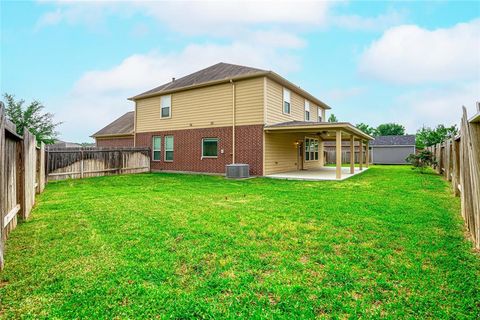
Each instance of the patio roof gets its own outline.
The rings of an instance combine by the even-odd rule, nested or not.
[[[340,131],[344,134],[348,136],[354,136],[363,140],[368,140],[366,141],[374,140],[374,138],[360,130],[351,124],[347,122],[337,122],[333,123],[327,122],[319,122],[297,121],[291,121],[287,122],[264,126],[264,132],[295,132],[316,133],[322,136],[322,140],[335,140],[335,135],[330,135],[327,133],[332,132]]]

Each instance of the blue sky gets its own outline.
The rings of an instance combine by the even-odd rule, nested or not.
[[[145,2],[41,1],[35,2],[1,1],[1,93],[8,92],[26,100],[38,99],[64,124],[60,127],[61,138],[70,141],[90,141],[91,134],[125,112],[133,109],[133,103],[126,98],[158,85],[221,61],[273,70],[307,90],[331,106],[334,114],[342,121],[375,125],[386,122],[397,122],[406,126],[408,132],[414,133],[421,125],[453,124],[458,122],[463,104],[471,115],[480,96],[480,1],[367,2],[363,1],[311,2]]]

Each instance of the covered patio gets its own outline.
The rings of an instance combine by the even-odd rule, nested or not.
[[[374,139],[349,123],[343,122],[332,123],[320,122],[292,121],[266,126],[264,127],[265,137],[265,176],[273,178],[305,180],[342,180],[363,172],[369,165],[369,141]],[[323,145],[324,141],[335,141],[336,162],[334,167],[325,167],[323,156]],[[349,141],[350,158],[347,167],[342,167],[342,141]],[[358,141],[359,151],[359,162],[355,164],[355,145]]]
[[[279,179],[296,180],[309,180],[314,181],[319,180],[344,180],[353,176],[361,173],[368,169],[368,166],[362,169],[358,168],[354,168],[354,173],[351,172],[350,168],[346,167],[341,167],[341,178],[337,179],[336,174],[336,167],[323,167],[321,168],[305,170],[299,170],[287,172],[268,175],[266,177]]]

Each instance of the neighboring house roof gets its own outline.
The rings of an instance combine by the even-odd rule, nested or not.
[[[50,144],[46,146],[49,148],[70,148],[81,147],[81,145],[76,143],[63,141],[61,140],[55,140],[53,144]]]
[[[109,124],[97,132],[90,137],[114,136],[129,135],[133,135],[134,127],[134,111],[126,113]]]
[[[415,135],[400,135],[396,136],[378,136],[374,138],[376,139],[369,144],[372,146],[415,146]]]
[[[138,99],[190,89],[197,87],[223,83],[232,80],[238,80],[261,76],[266,76],[278,82],[292,90],[299,92],[307,98],[326,109],[331,109],[330,107],[309,93],[280,76],[272,71],[244,66],[225,63],[221,62],[191,74],[162,85],[152,89],[130,98],[128,100],[136,100]]]

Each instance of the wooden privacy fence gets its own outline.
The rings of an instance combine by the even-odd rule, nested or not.
[[[26,129],[22,135],[17,134],[15,125],[7,119],[3,103],[0,102],[0,270],[4,264],[4,245],[8,235],[16,226],[18,217],[23,220],[27,219],[35,203],[35,194],[44,191],[46,181],[59,180],[69,178],[81,178],[124,173],[137,173],[150,171],[150,148],[78,148],[46,149],[43,143],[37,144],[35,136]]]
[[[335,164],[336,162],[336,151],[334,150],[325,150],[324,154],[325,156],[325,163],[328,164]],[[342,150],[342,163],[350,163],[350,151],[348,150]],[[355,151],[354,154],[354,161],[355,163],[359,163],[360,155],[359,156],[359,151]],[[366,152],[363,152],[363,163],[366,163]],[[372,157],[370,157],[370,163],[372,163]]]
[[[54,149],[48,148],[46,151],[46,172],[48,181],[72,178],[74,179],[117,174],[150,172],[150,148],[129,147],[121,148],[107,148],[85,147],[82,148],[58,148]]]
[[[23,220],[27,219],[32,209],[35,202],[35,193],[39,193],[43,191],[45,183],[44,172],[44,144],[42,143],[37,147],[35,136],[28,131],[24,131],[23,136],[17,134],[15,125],[6,118],[4,107],[0,103],[0,269],[2,269],[4,264],[3,254],[5,241],[9,233],[16,227],[18,215]]]
[[[471,234],[476,248],[480,248],[480,107],[477,115],[468,121],[466,109],[463,107],[463,114],[460,129],[460,135],[455,138],[448,139],[441,143],[426,148],[432,152],[437,163],[435,170],[451,182],[454,194],[461,197],[461,214],[465,221],[467,229]]]

